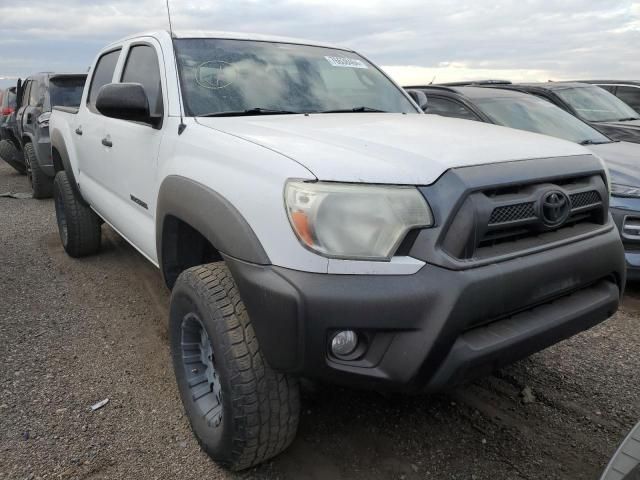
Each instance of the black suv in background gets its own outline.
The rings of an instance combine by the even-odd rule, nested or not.
[[[500,85],[499,88],[510,89],[532,94],[546,99],[592,126],[599,131],[612,139],[636,143],[640,143],[640,114],[624,102],[609,92],[595,85],[575,82],[550,82],[546,83],[532,83],[507,85]]]
[[[632,108],[640,113],[640,81],[628,80],[587,80],[582,82],[596,85],[608,91],[626,103]]]
[[[19,84],[19,89],[16,119],[20,142],[23,150],[25,167],[31,183],[34,198],[46,198],[52,196],[53,179],[55,175],[49,136],[49,118],[53,106],[78,107],[80,103],[87,74],[68,74],[40,73],[28,77],[23,84]]]
[[[0,158],[10,165],[21,174],[26,172],[23,157],[20,151],[20,145],[15,118],[16,96],[16,87],[11,87],[1,91],[0,112]]]

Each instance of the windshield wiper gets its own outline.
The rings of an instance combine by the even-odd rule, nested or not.
[[[590,139],[586,139],[586,140],[580,142],[580,145],[596,145],[612,143],[614,142],[610,141],[598,142]]]
[[[340,109],[321,111],[316,113],[360,113],[364,112],[369,113],[369,112],[378,113],[389,113],[385,111],[378,109],[365,106],[358,106],[360,107],[355,107],[347,109]]]
[[[617,120],[621,122],[628,121],[640,120],[640,118],[638,117],[626,117],[628,118],[624,118]]]
[[[299,114],[303,112],[283,110],[272,109],[257,107],[248,109],[244,110],[232,111],[215,112],[199,115],[196,116],[201,117],[216,117],[239,116],[267,115],[288,114]]]

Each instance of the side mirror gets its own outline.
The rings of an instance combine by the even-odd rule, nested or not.
[[[428,101],[427,97],[425,93],[419,90],[414,89],[410,89],[406,91],[414,101],[421,109],[425,112],[428,106]]]
[[[149,102],[145,91],[141,84],[135,83],[113,83],[107,84],[100,88],[96,101],[96,109],[103,115],[107,117],[144,123],[154,126],[158,125],[158,119],[153,118],[150,113]]]

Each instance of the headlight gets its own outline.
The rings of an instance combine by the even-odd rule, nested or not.
[[[38,116],[37,120],[38,124],[42,127],[48,127],[51,114],[51,112],[45,112]]]
[[[640,197],[640,187],[635,187],[624,185],[612,183],[611,186],[611,196],[628,197]]]
[[[285,202],[290,222],[298,238],[304,246],[324,256],[341,258],[387,260],[393,255],[409,230],[421,227],[427,227],[433,224],[432,213],[424,198],[415,187],[377,186],[354,184],[324,183],[306,183],[298,181],[289,181],[285,188]]]

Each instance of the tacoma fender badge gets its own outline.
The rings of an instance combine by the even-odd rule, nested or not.
[[[130,198],[132,201],[140,206],[145,209],[148,210],[148,204],[143,201],[131,194],[130,193]]]

